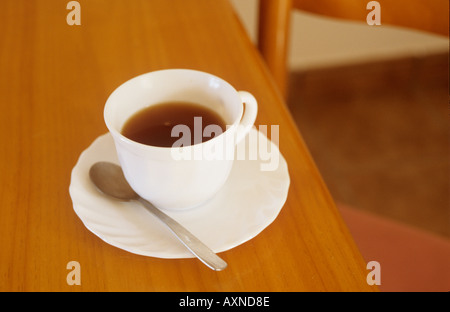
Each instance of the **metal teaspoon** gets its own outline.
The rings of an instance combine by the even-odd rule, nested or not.
[[[227,267],[227,263],[218,256],[198,239],[181,225],[149,202],[141,197],[130,187],[123,174],[121,167],[115,164],[107,162],[98,162],[91,166],[89,173],[90,178],[100,191],[105,194],[120,200],[126,201],[135,200],[141,203],[149,211],[167,225],[174,235],[187,247],[189,251],[210,268],[217,271],[221,271]]]

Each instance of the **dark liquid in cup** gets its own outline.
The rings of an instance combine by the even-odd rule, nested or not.
[[[148,145],[162,147],[172,147],[183,135],[190,135],[190,145],[201,143],[207,141],[226,130],[226,123],[218,113],[206,107],[196,104],[188,102],[166,102],[145,108],[131,116],[124,125],[121,132],[125,137],[137,142]],[[210,125],[217,125],[220,133],[215,132],[211,133],[211,137],[202,135],[205,128]],[[178,125],[184,125],[188,127],[179,128],[184,131],[181,133],[178,132],[172,137],[172,129]],[[185,130],[189,129],[189,133]]]

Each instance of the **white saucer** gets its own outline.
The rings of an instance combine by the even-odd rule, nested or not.
[[[222,252],[235,247],[253,238],[275,220],[286,200],[290,182],[286,161],[279,152],[278,147],[270,141],[271,150],[279,154],[279,167],[273,171],[260,171],[260,165],[264,160],[235,160],[231,173],[224,187],[209,201],[201,206],[182,212],[164,211],[179,222],[215,252]],[[118,164],[114,143],[110,133],[97,138],[80,156],[72,172],[69,190],[75,212],[89,230],[109,244],[135,254],[161,258],[192,258],[193,256],[162,223],[136,202],[121,202],[102,195],[90,181],[88,172],[91,165],[98,161],[110,161]],[[258,132],[262,139],[268,141],[262,133]],[[247,144],[247,139],[239,144]],[[252,132],[258,131],[253,127]]]

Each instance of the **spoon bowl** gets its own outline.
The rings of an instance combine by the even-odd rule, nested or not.
[[[98,162],[91,166],[89,173],[90,178],[94,184],[99,190],[105,194],[120,200],[126,201],[133,200],[137,200],[139,196],[130,186],[126,180],[124,176],[123,172],[120,166],[107,162]]]

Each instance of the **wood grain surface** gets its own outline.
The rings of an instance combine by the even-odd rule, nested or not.
[[[1,99],[0,132],[2,147],[0,166],[1,177],[0,204],[0,291],[367,291],[378,290],[365,282],[368,270],[319,173],[259,54],[246,35],[229,3],[225,0],[210,0],[81,1],[81,25],[68,26],[66,1],[6,0],[0,2],[0,91]],[[257,237],[233,249],[220,254],[230,266],[222,272],[213,272],[195,259],[166,260],[135,255],[107,244],[86,229],[74,211],[68,190],[71,172],[80,154],[97,137],[107,131],[103,119],[103,106],[108,96],[118,85],[139,74],[165,68],[190,68],[209,72],[228,81],[239,90],[248,90],[260,101],[256,125],[280,125],[280,149],[288,163],[291,181],[288,199],[277,219]],[[81,268],[81,285],[67,285],[68,261],[77,261]]]

